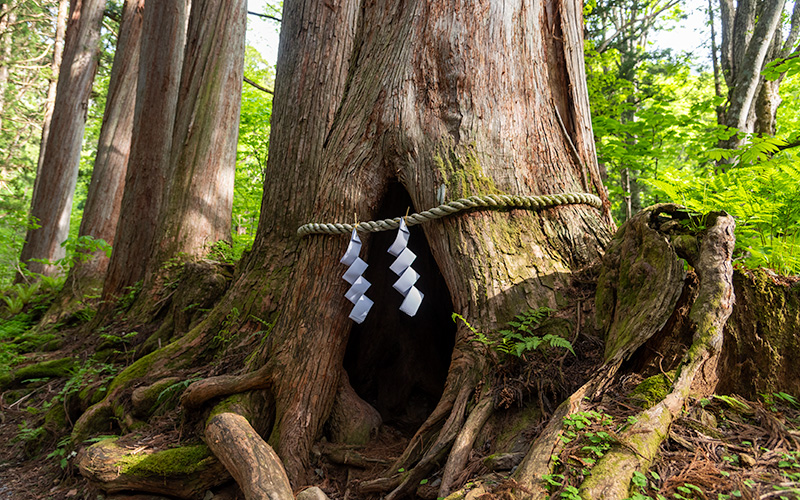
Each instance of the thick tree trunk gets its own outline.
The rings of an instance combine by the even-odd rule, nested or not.
[[[44,104],[44,116],[37,168],[37,173],[41,168],[49,133],[56,96],[59,70],[63,57],[64,41],[70,2],[69,0],[59,0],[58,12],[56,20],[54,43],[53,56],[51,64],[51,69],[52,75],[49,83],[47,97]]]
[[[272,379],[277,418],[271,440],[295,485],[304,482],[311,442],[318,435],[332,405],[351,324],[339,260],[346,247],[346,237],[310,236],[298,242],[292,234],[298,225],[311,220],[344,221],[375,218],[383,207],[401,216],[405,206],[387,207],[385,197],[392,183],[400,183],[417,211],[437,205],[437,192],[445,190],[449,199],[472,194],[537,194],[582,191],[581,178],[599,179],[592,147],[580,58],[579,11],[572,2],[537,4],[523,1],[499,10],[466,4],[442,6],[427,3],[366,5],[345,4],[333,9],[304,9],[301,2],[286,2],[281,47],[291,49],[282,53],[276,87],[275,116],[286,121],[274,124],[261,225],[249,263],[251,275],[278,272],[288,255],[296,264],[284,278],[288,284],[278,321],[260,357]],[[451,295],[454,310],[483,331],[492,329],[527,307],[556,306],[557,288],[567,282],[570,272],[597,258],[610,233],[599,212],[579,206],[544,211],[476,212],[425,224],[425,234],[412,234],[412,239],[425,237]],[[424,428],[439,429],[463,391],[478,382],[477,363],[468,350],[469,329],[459,328],[443,398]],[[314,101],[284,116],[288,93],[315,96],[320,81],[334,83],[317,75],[321,49],[349,61],[349,67],[337,70],[339,78],[347,77],[347,88],[330,88],[321,110]],[[307,28],[326,29],[330,21],[346,32],[311,42]],[[581,144],[580,158],[575,158],[557,121],[558,112],[575,144]],[[412,320],[402,320],[393,335],[408,335],[408,330],[423,327]],[[378,322],[390,299],[387,291],[372,315]],[[286,161],[297,153],[293,141],[301,141],[305,162]],[[356,52],[344,44],[355,36],[361,42]],[[449,420],[456,430],[464,416]],[[405,454],[412,466],[418,454]],[[363,328],[378,331],[369,319]]]
[[[31,218],[42,227],[29,230],[19,259],[27,265],[29,271],[49,276],[57,273],[59,268],[52,263],[65,255],[61,245],[68,235],[71,208],[77,176],[88,102],[97,63],[100,30],[105,0],[73,0],[71,4],[71,16],[67,27],[63,59],[59,74],[56,99],[48,138],[31,205]],[[37,262],[36,259],[42,259],[50,263]]]
[[[144,278],[156,228],[168,174],[184,47],[187,11],[186,0],[165,0],[145,3],[135,109],[131,148],[113,251],[104,284],[103,300],[112,301],[124,293],[126,288],[134,285]]]
[[[212,244],[219,241],[229,242],[231,237],[231,216],[245,47],[246,1],[198,0],[193,3],[188,32],[174,133],[168,184],[153,264],[157,265],[180,253],[185,258],[198,258],[208,253]]]
[[[78,236],[90,236],[96,239],[101,239],[113,246],[120,210],[131,143],[139,64],[140,40],[142,32],[142,16],[145,0],[127,0],[123,8],[123,15],[110,80],[104,116],[90,185]],[[101,286],[109,260],[104,252],[96,252],[87,260],[81,260],[70,270],[69,287],[74,290],[92,286]]]
[[[417,285],[427,297],[414,319],[397,312],[400,297],[391,288],[385,251],[394,234],[363,235],[366,250],[361,256],[372,264],[374,308],[362,326],[353,327],[340,258],[347,245],[347,237],[314,235],[299,239],[297,227],[311,221],[350,221],[402,215],[407,209],[422,210],[462,196],[499,194],[530,195],[585,191],[592,186],[607,204],[594,153],[582,61],[581,10],[575,1],[534,2],[519,0],[501,8],[460,1],[446,5],[420,1],[363,2],[347,0],[333,6],[309,0],[290,0],[285,3],[276,83],[271,143],[260,224],[254,245],[229,293],[199,326],[174,343],[140,360],[120,375],[106,399],[120,396],[132,377],[187,366],[225,330],[253,331],[253,318],[271,327],[263,342],[249,344],[256,349],[243,374],[213,378],[192,384],[182,399],[186,407],[196,408],[212,398],[243,391],[265,391],[276,416],[268,439],[296,487],[307,482],[312,442],[319,436],[335,402],[349,339],[355,352],[366,337],[379,351],[397,355],[388,344],[395,338],[423,353],[414,365],[411,355],[392,362],[356,356],[348,366],[352,371],[382,370],[377,393],[405,384],[399,377],[420,377],[430,399],[413,422],[418,431],[394,468],[409,468],[410,475],[385,482],[396,489],[389,498],[399,498],[418,486],[420,478],[445,458],[457,437],[458,462],[473,436],[461,433],[470,399],[483,374],[483,358],[470,342],[474,337],[466,325],[453,326],[449,313],[458,311],[472,326],[488,333],[528,308],[558,307],[572,273],[597,260],[610,236],[607,214],[582,204],[535,211],[507,209],[466,212],[412,228],[411,248],[420,255],[413,267],[423,274]],[[108,400],[88,411],[76,424],[76,437],[83,437],[112,407]],[[233,462],[232,476],[243,477],[246,465]],[[466,427],[477,426],[482,419],[475,416]]]

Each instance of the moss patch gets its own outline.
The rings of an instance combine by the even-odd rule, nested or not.
[[[665,374],[659,374],[646,379],[638,385],[631,393],[631,399],[635,400],[645,409],[650,408],[657,404],[661,401],[670,393],[672,384]],[[675,376],[674,370],[670,376]]]
[[[123,473],[151,477],[168,477],[193,474],[201,471],[209,467],[214,459],[210,449],[204,444],[181,447],[161,451],[147,455],[125,455],[118,462]]]
[[[64,358],[60,359],[47,361],[23,367],[16,371],[13,376],[15,381],[24,381],[29,379],[44,378],[55,378],[68,376],[70,371],[76,364],[75,358]]]

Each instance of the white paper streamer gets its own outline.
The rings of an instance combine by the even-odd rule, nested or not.
[[[405,219],[401,219],[400,226],[395,241],[388,250],[389,253],[397,258],[390,268],[400,278],[394,283],[393,287],[405,297],[399,309],[406,314],[413,317],[416,313],[421,303],[424,296],[414,285],[420,276],[417,272],[410,267],[417,256],[407,247],[410,234],[405,222]]]
[[[354,229],[346,252],[340,262],[348,266],[348,269],[342,277],[345,281],[352,285],[344,295],[354,306],[349,318],[359,324],[363,322],[372,306],[374,302],[364,295],[367,290],[371,285],[362,275],[369,265],[359,257],[362,244],[355,229]]]

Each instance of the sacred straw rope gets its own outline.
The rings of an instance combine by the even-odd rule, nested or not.
[[[598,208],[602,207],[602,201],[595,195],[584,193],[565,193],[552,195],[534,196],[499,195],[473,196],[449,202],[419,213],[410,214],[406,218],[406,225],[411,226],[432,220],[439,219],[458,212],[475,208],[508,208],[541,209],[570,204],[586,204]],[[357,225],[340,223],[308,223],[299,227],[297,233],[301,237],[311,234],[350,234],[355,227],[361,232],[377,232],[398,229],[401,218],[397,218],[362,222]]]

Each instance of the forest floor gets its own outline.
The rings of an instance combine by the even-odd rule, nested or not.
[[[631,494],[634,500],[648,498],[721,500],[738,499],[800,499],[800,410],[791,396],[778,392],[758,403],[734,396],[717,396],[692,402],[670,430],[669,438],[662,444],[659,457],[648,473],[634,478],[638,491]],[[64,499],[87,500],[161,499],[149,496],[103,495],[77,473],[65,448],[59,448],[58,436],[31,438],[30,416],[37,414],[37,408],[60,390],[58,380],[41,384],[23,400],[9,401],[4,396],[0,412],[0,500]],[[548,480],[551,498],[573,500],[578,486],[596,459],[615,443],[615,430],[641,409],[642,401],[624,395],[642,381],[629,378],[622,381],[590,410],[570,419],[565,426],[568,442],[561,454],[561,466]],[[347,449],[362,461],[358,467],[347,467],[327,461],[331,449],[322,442],[317,449],[317,485],[334,500],[358,499],[357,482],[379,475],[403,450],[408,437],[385,425],[376,439],[368,447]],[[474,451],[460,486],[472,487],[481,499],[503,498],[503,493],[514,486],[507,470],[489,471],[484,464],[486,457],[479,449]],[[242,497],[235,485],[206,495],[205,499],[232,500]],[[434,475],[418,492],[421,498],[435,499],[438,480]],[[169,433],[169,422],[162,422],[161,432]],[[172,422],[174,432],[178,430],[178,422]]]

